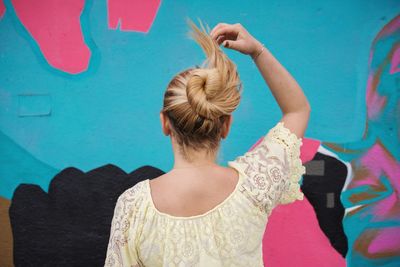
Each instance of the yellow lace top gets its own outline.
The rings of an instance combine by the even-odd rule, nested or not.
[[[121,194],[116,204],[112,221],[109,241],[106,257],[105,266],[155,266],[263,266],[262,251],[262,241],[269,214],[276,205],[290,203],[298,199],[303,199],[303,195],[299,188],[299,181],[305,169],[300,160],[300,152],[301,140],[279,122],[262,140],[255,148],[232,161],[228,162],[229,166],[239,171],[239,180],[233,192],[221,203],[204,214],[187,217],[177,217],[160,212],[155,208],[150,192],[149,180],[141,181]]]

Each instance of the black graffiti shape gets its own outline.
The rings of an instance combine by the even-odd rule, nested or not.
[[[346,180],[347,172],[347,166],[336,158],[317,152],[311,162],[305,164],[307,172],[304,176],[301,188],[305,196],[313,207],[316,213],[319,225],[321,229],[328,238],[332,246],[344,257],[346,256],[348,248],[347,238],[344,232],[342,221],[344,216],[344,208],[340,200],[340,195]],[[308,169],[317,168],[315,163],[320,163],[321,170],[317,170],[314,172]]]
[[[14,263],[16,267],[23,266],[104,266],[105,259],[111,224],[114,209],[118,196],[127,189],[144,180],[156,178],[165,172],[150,166],[144,166],[128,174],[116,166],[109,164],[85,173],[73,167],[66,168],[54,177],[50,183],[48,193],[44,192],[39,186],[31,184],[20,184],[14,192],[9,212],[14,241]]]

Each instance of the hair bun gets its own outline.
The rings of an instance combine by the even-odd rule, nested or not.
[[[213,68],[209,69],[201,68],[199,69],[194,69],[191,74],[191,76],[188,80],[186,87],[187,98],[190,105],[195,112],[201,116],[210,119],[214,119],[219,117],[224,114],[228,113],[221,107],[218,104],[220,97],[222,86],[221,76],[217,68]]]
[[[190,160],[189,154],[189,150],[194,150],[198,151],[204,149],[208,152],[214,152],[218,149],[224,127],[228,121],[228,117],[239,105],[242,88],[236,66],[227,56],[222,50],[219,45],[207,32],[200,21],[201,30],[193,22],[189,21],[192,30],[189,35],[197,42],[204,52],[206,59],[201,66],[192,67],[177,74],[170,82],[164,95],[163,107],[162,111],[166,114],[169,120],[171,128],[171,136],[174,136],[184,156]]]

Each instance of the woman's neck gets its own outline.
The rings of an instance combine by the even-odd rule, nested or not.
[[[175,160],[173,167],[173,169],[186,169],[208,167],[215,166],[218,164],[214,161],[210,160],[197,160],[190,162],[189,162],[185,160],[179,161],[181,160]]]
[[[216,161],[217,157],[217,153],[212,154],[208,153],[205,151],[188,151],[190,157],[190,161],[184,157],[181,153],[181,152],[176,149],[174,149],[174,162],[173,169],[186,169],[195,168],[208,167],[217,165]]]

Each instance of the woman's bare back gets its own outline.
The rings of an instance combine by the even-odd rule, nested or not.
[[[151,194],[154,205],[159,212],[178,217],[187,217],[201,215],[211,210],[217,206],[233,193],[239,179],[239,174],[234,168],[218,166],[217,167],[198,169],[182,169],[174,170],[150,181]]]

